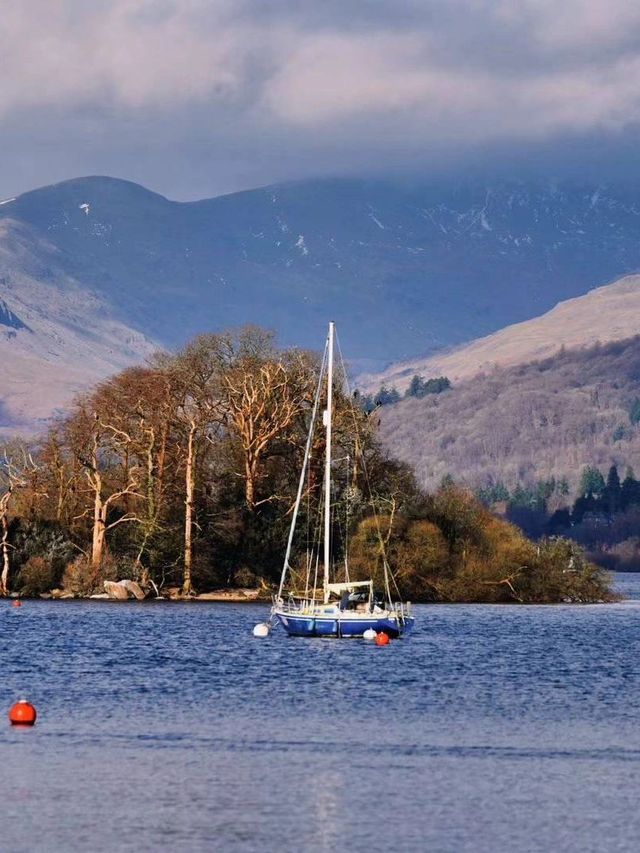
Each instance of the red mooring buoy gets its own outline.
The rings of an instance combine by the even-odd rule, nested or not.
[[[12,607],[17,608],[17,607],[21,607],[21,602],[18,600],[14,600],[12,604]]]
[[[384,632],[379,632],[376,636],[375,641],[376,645],[382,646],[383,645],[387,645],[390,641],[389,635]]]
[[[37,713],[35,707],[25,699],[21,699],[12,706],[8,714],[9,719],[12,725],[21,726],[33,726],[36,721]]]

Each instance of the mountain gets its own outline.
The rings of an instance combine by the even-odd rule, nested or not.
[[[55,246],[19,223],[7,219],[0,221],[0,361],[0,433],[33,432],[74,396],[107,375],[143,360],[160,346],[135,329],[116,319],[109,304],[65,273]]]
[[[355,359],[399,359],[433,347],[459,343],[543,312],[558,302],[640,268],[640,188],[501,183],[491,185],[409,184],[344,180],[309,181],[254,190],[197,202],[177,203],[128,182],[106,178],[84,178],[33,191],[0,206],[0,217],[22,223],[34,237],[52,243],[67,274],[104,298],[122,321],[167,344],[178,344],[198,331],[251,321],[277,328],[285,342],[317,346],[329,318],[338,320],[346,351]]]
[[[0,382],[1,417],[14,424],[42,417],[67,400],[71,391],[143,357],[157,345],[174,347],[199,332],[252,322],[277,329],[283,343],[317,347],[330,317],[338,321],[343,349],[359,369],[458,344],[550,309],[557,301],[585,293],[591,287],[640,269],[640,190],[634,186],[602,187],[536,182],[453,183],[346,180],[307,181],[248,191],[197,202],[177,203],[127,181],[89,176],[46,187],[0,203],[0,351],[6,368]]]
[[[591,347],[597,342],[603,343],[628,338],[640,333],[640,276],[627,276],[612,284],[595,289],[583,296],[564,301],[542,316],[507,327],[491,335],[450,350],[392,365],[382,373],[359,376],[359,387],[366,391],[376,392],[382,384],[404,392],[415,374],[426,377],[446,376],[455,383],[498,367],[507,367],[550,357],[561,348]]]
[[[549,358],[492,370],[461,381],[445,392],[420,398],[407,398],[379,410],[381,438],[391,454],[411,465],[423,487],[434,488],[449,474],[460,484],[476,489],[503,483],[512,493],[518,486],[528,488],[545,479],[566,480],[573,495],[583,468],[593,464],[605,472],[615,463],[623,475],[628,465],[640,472],[640,407],[640,335],[629,339],[583,348],[559,350]]]

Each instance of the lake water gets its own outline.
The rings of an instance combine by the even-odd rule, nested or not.
[[[637,851],[640,847],[640,576],[618,576],[617,585],[631,599],[608,606],[424,606],[416,608],[419,623],[413,636],[381,648],[359,641],[289,639],[277,632],[266,640],[253,639],[251,627],[266,616],[265,606],[157,603],[27,602],[18,610],[0,601],[2,650],[1,711],[22,694],[29,696],[40,712],[35,729],[16,729],[0,722],[0,850],[5,851],[347,851],[355,853],[392,849],[399,851]]]

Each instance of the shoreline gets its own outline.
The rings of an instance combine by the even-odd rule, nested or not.
[[[217,593],[206,593],[198,596],[188,597],[171,597],[167,596],[149,597],[140,600],[135,598],[119,599],[103,595],[81,596],[53,596],[46,594],[35,596],[23,596],[11,594],[4,599],[8,602],[23,602],[32,601],[109,603],[122,604],[146,604],[157,603],[180,604],[251,604],[271,605],[271,598],[259,597],[249,597],[244,595]],[[549,607],[571,606],[580,607],[613,605],[638,600],[620,595],[609,600],[589,601],[522,602],[514,601],[419,601],[411,602],[412,606],[455,607],[464,606],[488,606],[495,607],[516,606],[521,608],[532,607]]]
[[[262,603],[271,603],[271,596],[266,596],[262,590],[238,589],[213,591],[191,596],[182,596],[173,592],[165,595],[151,596],[140,598],[133,596],[125,598],[119,598],[103,593],[99,593],[91,595],[56,594],[59,590],[32,596],[24,596],[17,593],[11,593],[5,597],[7,601],[84,601],[130,603],[166,602],[185,603]]]

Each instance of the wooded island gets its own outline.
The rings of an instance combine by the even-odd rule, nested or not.
[[[0,467],[1,592],[36,596],[57,588],[79,597],[103,591],[105,581],[128,578],[153,591],[178,587],[184,599],[204,590],[234,587],[260,587],[267,595],[279,577],[307,434],[308,418],[320,367],[315,353],[277,347],[273,334],[254,326],[239,331],[198,337],[176,354],[158,354],[148,365],[125,370],[79,398],[38,440],[7,442]],[[516,527],[492,515],[473,495],[446,482],[432,495],[419,490],[409,466],[387,457],[376,437],[377,415],[344,388],[336,393],[335,458],[347,464],[336,464],[332,502],[335,507],[334,540],[344,553],[348,542],[351,578],[375,576],[382,566],[381,539],[403,595],[415,601],[459,601],[516,602],[601,601],[612,598],[605,573],[587,562],[576,544],[558,537],[531,543]],[[313,450],[302,510],[311,528],[322,496],[322,439],[319,435]],[[304,565],[307,543],[301,531],[291,563]]]

